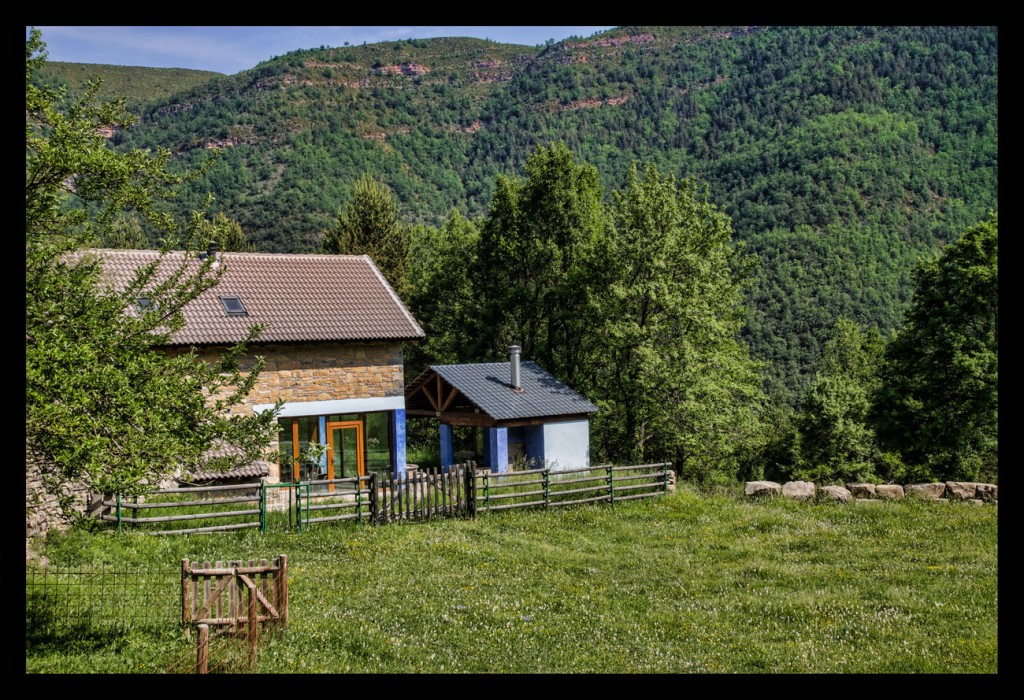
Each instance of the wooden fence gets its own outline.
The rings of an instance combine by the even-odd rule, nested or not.
[[[657,463],[642,465],[620,466],[609,465],[553,471],[548,468],[516,472],[497,473],[478,471],[474,474],[475,508],[476,512],[490,512],[517,508],[538,507],[546,508],[598,502],[614,503],[659,495],[668,491],[672,482],[671,463]]]
[[[394,475],[382,477],[375,473],[363,476],[339,479],[305,482],[296,486],[297,520],[300,529],[315,523],[343,520],[354,520],[380,524],[446,517],[464,516],[471,513],[467,491],[469,467],[465,465],[455,465],[447,469],[417,469],[397,479]]]
[[[186,628],[197,626],[197,670],[201,673],[205,672],[209,655],[209,628],[213,627],[232,632],[245,634],[250,666],[254,664],[260,629],[272,624],[285,628],[288,618],[287,557],[281,554],[270,563],[265,560],[244,562],[240,561],[191,563],[183,558],[181,566],[181,619]]]
[[[400,478],[373,473],[363,476],[285,484],[258,484],[167,489],[152,492],[143,503],[138,499],[128,502],[120,498],[104,500],[101,505],[117,509],[101,516],[103,520],[134,528],[149,524],[158,527],[170,522],[233,518],[238,522],[222,525],[201,524],[186,529],[153,529],[154,534],[189,534],[252,528],[267,529],[267,493],[273,489],[288,489],[287,522],[301,531],[315,524],[348,520],[378,524],[428,520],[440,517],[475,517],[477,513],[529,507],[555,507],[598,502],[611,503],[649,497],[668,491],[673,476],[670,463],[623,466],[606,465],[557,471],[547,469],[494,473],[468,462],[446,468],[411,470]],[[142,518],[139,513],[160,509],[177,508],[196,512]]]
[[[99,505],[106,510],[98,516],[102,521],[115,522],[120,531],[126,523],[134,530],[138,526],[190,521],[207,521],[225,518],[233,518],[239,521],[223,525],[211,525],[177,529],[152,529],[146,531],[155,534],[186,534],[223,531],[252,528],[265,529],[266,503],[265,489],[262,484],[250,484],[161,489],[148,494],[144,500],[137,498],[129,501],[118,495],[104,498]],[[171,515],[145,517],[139,514],[169,509],[184,509],[194,511],[198,508],[199,512],[180,513]],[[124,511],[131,511],[132,515],[126,516]]]

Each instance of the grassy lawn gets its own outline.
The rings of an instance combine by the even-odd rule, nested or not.
[[[725,495],[700,496],[682,487],[676,494],[618,504],[495,513],[473,521],[449,520],[372,527],[353,523],[325,524],[300,534],[247,532],[167,537],[76,532],[51,539],[46,551],[52,566],[120,562],[170,571],[170,585],[160,585],[175,611],[179,560],[245,559],[289,555],[289,626],[283,634],[261,640],[257,673],[997,673],[997,507],[890,501],[866,505],[807,504],[784,500],[752,502]],[[186,669],[182,661],[194,659],[194,642],[185,641],[173,618],[166,625],[104,635],[78,635],[73,642],[27,644],[27,673],[150,673]]]

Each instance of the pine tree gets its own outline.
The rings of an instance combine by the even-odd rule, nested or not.
[[[338,215],[336,224],[324,234],[323,251],[331,254],[368,255],[398,294],[404,298],[408,295],[407,278],[410,261],[411,241],[411,232],[409,227],[400,221],[398,203],[391,189],[365,174],[356,181],[352,200]]]

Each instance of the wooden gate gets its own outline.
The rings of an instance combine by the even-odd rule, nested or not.
[[[182,624],[187,626],[204,624],[237,632],[244,628],[251,636],[256,636],[258,627],[272,624],[287,625],[287,557],[282,554],[269,563],[265,560],[244,562],[240,561],[191,563],[186,559],[182,560],[181,576],[182,584],[181,596]]]

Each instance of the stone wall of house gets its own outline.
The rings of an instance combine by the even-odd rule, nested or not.
[[[282,398],[285,402],[300,402],[404,396],[403,344],[395,342],[339,342],[328,343],[265,344],[252,347],[252,353],[240,360],[240,369],[246,370],[252,367],[258,354],[265,358],[265,366],[245,403],[233,408],[233,414],[248,414],[254,405],[271,404]],[[209,348],[197,352],[197,357],[208,362],[215,362],[223,348]],[[271,463],[268,481],[274,484],[280,480],[279,464]],[[286,496],[283,491],[275,491],[274,495],[279,498]],[[270,449],[276,452],[278,448],[275,440]]]
[[[242,414],[250,411],[253,405],[273,403],[279,399],[294,402],[401,396],[404,392],[403,355],[401,343],[350,343],[273,344],[254,346],[252,354],[239,362],[243,370],[253,366],[255,355],[263,355],[266,365],[245,405],[235,406],[235,412]],[[211,348],[198,351],[197,357],[211,362],[216,360],[223,348]]]

